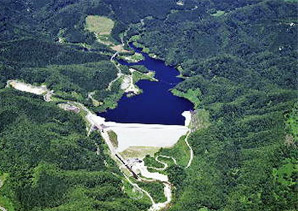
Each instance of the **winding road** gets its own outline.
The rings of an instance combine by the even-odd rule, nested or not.
[[[155,202],[149,192],[141,188],[136,184],[131,181],[124,173],[124,175],[127,180],[134,188],[148,196],[152,203],[152,207],[148,210],[153,211],[160,210],[166,208],[172,200],[172,184],[170,183],[167,175],[164,175],[157,172],[152,173],[148,171],[147,167],[146,167],[143,162],[132,167],[133,170],[138,170],[145,179],[140,178],[140,181],[146,180],[146,178],[150,179],[154,182],[162,182],[164,185],[164,194],[167,200],[164,202],[159,203],[155,203]],[[91,128],[95,126],[98,128],[102,128],[100,124],[104,123],[104,119],[94,114],[87,108],[83,104],[76,102],[71,102],[71,101],[66,104],[74,105],[83,110],[87,113],[85,117]],[[110,149],[111,157],[116,160],[120,158],[126,162],[113,146],[109,137],[107,133],[103,129],[99,129],[102,136],[109,148]],[[156,161],[161,163],[165,166],[160,169],[164,170],[168,167],[167,163],[158,160],[159,157],[164,157],[172,159],[177,166],[177,161],[173,157],[162,155],[155,157]],[[185,141],[190,149],[191,153],[191,157],[188,164],[186,168],[190,167],[193,157],[193,153],[192,149],[187,140],[190,133],[188,131]],[[115,64],[119,71],[118,75],[122,74],[120,68]],[[5,208],[0,206],[0,211],[7,211]],[[119,53],[117,52],[111,57],[111,62],[115,56]],[[2,187],[3,183],[0,179],[0,188]],[[156,128],[156,124],[150,127]],[[50,101],[45,98],[44,101]],[[26,91],[27,90],[21,90]],[[90,133],[92,129],[89,132]]]
[[[148,168],[160,171],[162,171],[168,168],[168,164],[165,162],[159,160],[158,158],[160,157],[169,158],[167,159],[172,159],[175,165],[177,165],[177,163],[176,159],[170,156],[163,155],[159,155],[155,157],[155,159],[157,162],[162,164],[163,165],[165,166],[161,168],[152,167],[148,167]]]
[[[115,63],[114,58],[119,54],[118,50],[116,53],[114,53],[110,59],[110,61],[114,64],[118,71],[117,76],[115,79],[110,82],[107,89],[110,90],[111,90],[111,88],[114,82],[118,80],[122,75],[123,77],[123,74],[119,66]]]
[[[188,133],[185,139],[185,143],[186,143],[190,150],[190,158],[188,163],[186,167],[185,168],[185,169],[189,168],[192,162],[193,158],[193,150],[188,141],[188,138],[191,133],[192,132],[188,132]]]
[[[141,163],[139,163],[132,168],[135,170],[139,170],[141,175],[146,178],[144,178],[140,177],[140,180],[146,182],[159,182],[163,183],[164,187],[164,194],[167,200],[165,202],[155,203],[153,199],[150,201],[152,201],[152,205],[149,211],[154,211],[161,210],[167,207],[168,205],[172,200],[172,184],[170,183],[167,175],[165,175],[155,172],[153,173],[148,171],[147,167],[144,164],[144,162]],[[146,179],[148,178],[152,180],[150,180]],[[152,198],[151,196],[148,198]]]
[[[7,211],[5,208],[0,206],[0,210],[3,211]],[[3,183],[0,178],[0,189],[3,185]]]
[[[177,164],[178,166],[177,161],[174,157],[170,156],[162,155],[157,156],[156,158],[160,157],[169,158],[167,159],[172,159],[176,166]]]
[[[146,194],[149,198],[152,204],[156,204],[155,203],[151,195],[145,190],[141,188],[135,183],[132,182],[129,178],[129,177],[124,174],[123,173],[124,176],[131,185],[139,191]]]

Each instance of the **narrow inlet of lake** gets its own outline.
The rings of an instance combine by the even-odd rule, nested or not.
[[[174,67],[166,66],[164,62],[160,60],[151,58],[139,49],[131,46],[136,52],[141,53],[145,58],[144,60],[137,63],[128,63],[124,61],[118,61],[123,65],[131,66],[134,65],[143,65],[149,70],[155,71],[155,77],[159,82],[154,82],[146,80],[142,80],[136,83],[143,91],[142,94],[131,97],[123,96],[118,103],[117,108],[108,110],[105,112],[98,114],[102,117],[106,118],[106,121],[112,121],[122,123],[134,123],[155,124],[178,125],[184,125],[185,118],[181,114],[185,111],[193,110],[193,104],[188,100],[173,95],[170,91],[173,87],[183,80],[183,79],[176,77],[180,74]]]

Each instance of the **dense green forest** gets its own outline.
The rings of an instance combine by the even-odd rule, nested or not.
[[[166,170],[175,187],[174,198],[169,210],[289,210],[298,210],[298,143],[298,75],[297,71],[298,29],[297,1],[271,0],[183,0],[183,7],[174,0],[25,0],[16,1],[2,0],[0,10],[0,178],[5,174],[5,182],[0,191],[0,204],[11,210],[146,210],[151,206],[148,200],[133,200],[122,189],[123,178],[113,161],[104,153],[106,149],[99,134],[93,133],[87,138],[84,120],[78,115],[62,111],[53,103],[45,103],[41,98],[5,88],[7,80],[17,79],[34,84],[45,84],[62,99],[79,101],[91,107],[93,103],[86,96],[95,90],[94,97],[101,102],[107,102],[104,108],[108,107],[111,101],[116,102],[120,97],[118,84],[107,90],[108,84],[116,77],[117,69],[110,59],[114,52],[106,46],[97,42],[94,34],[85,30],[85,18],[89,15],[107,16],[116,22],[112,32],[113,42],[120,43],[122,35],[126,42],[134,36],[136,43],[168,64],[176,66],[185,80],[173,90],[196,102],[196,113],[208,113],[208,124],[201,125],[199,114],[189,141],[194,151],[194,161],[188,170],[173,164]],[[148,71],[137,66],[142,73]],[[148,188],[161,188],[157,184]],[[96,155],[97,145],[101,153]],[[58,42],[62,36],[64,43]],[[180,151],[174,148],[173,152]]]
[[[61,110],[54,104],[48,104],[38,97],[9,89],[0,91],[0,149],[0,155],[1,159],[0,166],[1,173],[9,174],[1,191],[0,201],[2,205],[13,210],[143,210],[151,206],[146,202],[136,201],[129,198],[122,190],[122,177],[114,161],[110,159],[108,154],[104,153],[105,148],[99,133],[93,132],[88,138],[83,119],[78,115]],[[101,153],[96,155],[97,147]]]
[[[298,95],[297,54],[298,45],[297,28],[297,3],[278,1],[251,1],[237,5],[228,1],[214,1],[211,5],[209,1],[197,1],[201,3],[205,2],[206,6],[191,10],[170,13],[166,19],[144,19],[144,25],[132,27],[128,32],[128,36],[137,35],[139,46],[149,47],[150,52],[165,60],[168,64],[177,66],[186,80],[176,86],[175,90],[185,94],[188,99],[195,99],[198,108],[209,112],[211,125],[207,128],[203,127],[195,127],[196,131],[189,138],[194,151],[194,162],[189,169],[169,169],[170,178],[177,188],[175,193],[176,199],[170,210],[197,210],[205,208],[212,210],[298,210],[297,191],[298,165],[297,133],[292,131],[297,130],[297,116],[293,115],[296,111]],[[220,15],[212,15],[218,10],[223,11]],[[189,90],[200,90],[195,92],[189,92]]]

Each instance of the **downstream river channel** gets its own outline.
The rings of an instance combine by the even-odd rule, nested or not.
[[[146,80],[142,80],[136,83],[143,91],[142,94],[131,97],[123,96],[118,103],[117,108],[98,114],[106,119],[106,121],[112,121],[122,123],[134,123],[155,124],[178,125],[184,125],[185,118],[181,115],[183,111],[188,111],[193,108],[193,104],[186,99],[174,96],[170,91],[175,85],[182,81],[182,79],[177,77],[179,73],[174,67],[166,66],[164,62],[160,60],[151,58],[139,49],[131,46],[136,52],[141,53],[145,58],[144,60],[136,63],[128,63],[124,61],[118,61],[123,65],[131,66],[134,65],[143,65],[149,70],[155,71],[155,77],[159,82],[154,82]]]

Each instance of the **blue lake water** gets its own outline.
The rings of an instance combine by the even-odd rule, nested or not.
[[[103,117],[108,121],[113,121],[123,123],[135,123],[156,124],[179,125],[184,125],[185,118],[181,115],[183,111],[187,111],[193,109],[193,104],[186,99],[174,96],[170,91],[176,84],[182,81],[182,79],[177,77],[179,73],[175,68],[168,66],[161,60],[150,58],[147,54],[143,53],[138,49],[132,46],[135,51],[143,54],[145,60],[135,63],[128,63],[124,61],[119,61],[121,64],[129,66],[136,65],[144,65],[147,69],[155,71],[155,78],[159,80],[158,82],[153,82],[146,80],[141,80],[135,84],[143,90],[142,94],[131,97],[123,96],[118,103],[117,108],[98,114]]]

